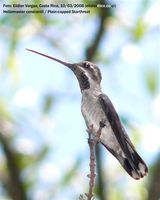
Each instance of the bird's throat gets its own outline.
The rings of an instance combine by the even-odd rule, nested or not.
[[[87,76],[87,74],[86,76],[84,72],[81,72],[78,78],[81,90],[85,90],[90,88],[90,84],[89,79]]]

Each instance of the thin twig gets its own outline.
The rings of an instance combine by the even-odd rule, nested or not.
[[[101,131],[104,126],[105,126],[104,123],[100,122],[100,126],[98,131],[97,131],[96,135],[93,134],[94,130],[93,132],[93,124],[87,131],[89,136],[88,141],[89,146],[90,150],[90,165],[89,163],[90,169],[90,174],[88,176],[90,180],[89,183],[89,191],[87,195],[86,193],[87,199],[88,200],[92,200],[94,196],[93,193],[93,189],[94,189],[96,173],[95,172],[96,161],[95,156],[95,148],[96,144],[100,141]]]
[[[96,140],[93,139],[92,136],[91,132],[89,130],[88,133],[89,137],[88,142],[90,150],[90,162],[89,167],[90,165],[90,169],[89,180],[90,178],[89,185],[89,193],[87,195],[88,200],[91,200],[93,196],[93,191],[95,180],[96,175],[95,172],[95,154],[94,149],[95,151]]]

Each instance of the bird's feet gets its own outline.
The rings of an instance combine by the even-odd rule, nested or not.
[[[96,143],[99,143],[100,141],[101,132],[102,130],[105,126],[105,124],[101,121],[100,120],[99,127],[99,128],[97,132],[95,137]]]
[[[94,129],[93,124],[87,127],[89,128],[85,131],[87,131],[89,136],[88,141],[89,145],[90,145],[94,143],[94,137],[93,139],[94,133]]]
[[[100,141],[101,132],[104,127],[105,127],[105,123],[101,121],[100,120],[99,127],[98,131],[94,130],[94,128],[93,124],[88,127],[87,131],[89,135],[89,141],[87,142],[91,142],[91,140],[94,140],[95,144],[99,143]]]

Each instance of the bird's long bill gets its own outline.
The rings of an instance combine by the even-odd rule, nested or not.
[[[60,60],[56,58],[50,56],[39,52],[34,50],[29,49],[25,49],[31,52],[35,53],[48,58],[60,63],[64,65],[73,70],[73,67],[74,65]]]

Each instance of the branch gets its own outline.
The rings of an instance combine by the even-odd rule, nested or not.
[[[89,181],[89,190],[88,194],[85,194],[87,198],[87,200],[92,200],[94,197],[93,191],[94,189],[96,173],[95,172],[96,161],[95,156],[95,148],[98,143],[99,143],[102,129],[105,125],[104,123],[100,122],[98,131],[97,131],[95,136],[95,132],[93,128],[93,125],[90,126],[87,131],[88,133],[88,137],[89,135],[88,141],[90,152],[90,165],[89,163],[90,169],[90,174],[88,176],[90,180]],[[81,194],[79,200],[84,200],[83,194],[82,196]]]
[[[148,192],[148,200],[156,200],[160,198],[160,152],[158,156],[158,157],[154,165],[152,176],[151,178],[149,187]]]
[[[106,31],[108,30],[107,29],[106,23],[108,18],[109,20],[109,17],[113,16],[113,13],[111,9],[107,9],[107,12],[106,9],[99,9],[99,14],[98,12],[99,18],[99,23],[97,26],[97,30],[94,38],[91,44],[86,50],[86,60],[92,61],[96,54],[98,50],[100,44]],[[96,155],[97,173],[97,181],[98,195],[101,200],[103,200],[106,198],[104,192],[104,180],[102,172],[102,163],[100,162],[101,154],[102,154],[101,151],[100,147],[97,144],[96,146]],[[104,3],[105,5],[106,1],[104,0],[99,1],[101,2],[97,1],[97,3]],[[83,200],[82,198],[81,200]]]
[[[27,196],[25,192],[24,185],[20,177],[21,173],[21,171],[18,166],[17,163],[14,151],[11,149],[8,140],[9,139],[5,137],[3,132],[6,132],[1,130],[0,131],[0,142],[4,152],[4,154],[6,158],[7,166],[9,174],[8,180],[3,184],[7,186],[6,188],[8,192],[13,200],[27,200]]]
[[[97,188],[97,194],[100,200],[107,200],[107,197],[105,193],[106,187],[106,181],[104,181],[104,176],[102,168],[103,168],[102,165],[102,154],[101,147],[100,145],[96,145],[96,149],[95,150],[96,154],[96,158],[97,172],[98,176],[97,181],[97,183],[96,183],[98,187]]]
[[[108,17],[112,16],[112,13],[111,8],[107,8],[107,10],[103,8],[101,9],[99,9],[99,25],[97,27],[97,33],[95,34],[95,38],[93,40],[92,44],[87,48],[86,53],[86,59],[90,61],[92,60],[96,53],[102,39],[105,32],[105,23]],[[101,2],[97,1],[97,3],[107,4],[105,0],[101,0]]]
[[[90,130],[87,130],[89,138],[88,137],[88,142],[90,150],[90,165],[89,163],[90,169],[90,174],[88,176],[90,180],[89,183],[89,190],[88,194],[86,194],[88,200],[91,200],[93,196],[93,189],[94,187],[96,174],[95,173],[95,168],[96,164],[95,163],[95,146],[97,143],[97,141],[92,138],[92,129],[88,129]]]

